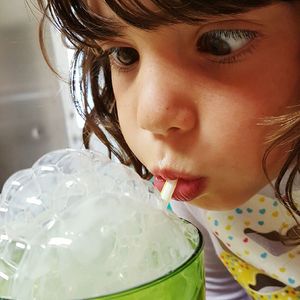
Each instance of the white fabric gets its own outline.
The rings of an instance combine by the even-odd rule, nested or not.
[[[176,201],[171,201],[171,206],[174,212],[179,216],[189,221],[200,229],[203,235],[204,241],[205,268],[206,278],[206,300],[251,300],[243,289],[234,279],[224,266],[217,255],[215,249],[220,246],[216,241],[214,236],[207,231],[205,224],[203,210],[185,203]]]
[[[202,209],[184,202],[182,202],[171,200],[171,206],[174,212],[179,216],[189,221],[200,229],[203,235],[205,244],[204,248],[205,260],[206,284],[206,300],[250,300],[251,298],[247,295],[245,291],[235,280],[220,260],[217,254],[221,252],[221,247],[215,236],[209,230],[210,227],[207,222],[206,211]],[[268,197],[274,197],[274,191],[271,185],[266,185],[258,194]],[[300,199],[300,176],[298,176],[294,182],[294,188],[298,191],[294,193],[295,199]],[[285,177],[283,181],[287,181]]]

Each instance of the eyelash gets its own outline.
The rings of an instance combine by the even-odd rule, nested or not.
[[[130,71],[133,66],[133,65],[126,66],[126,65],[123,66],[119,64],[112,58],[112,54],[118,49],[121,49],[121,46],[120,48],[116,47],[113,47],[103,51],[102,56],[108,58],[110,63],[111,68],[119,72],[125,73]]]
[[[246,39],[247,43],[239,49],[227,55],[220,56],[220,58],[217,58],[217,55],[207,54],[209,58],[208,58],[211,62],[220,64],[220,65],[236,63],[240,61],[245,56],[252,53],[255,49],[255,45],[250,42],[254,40],[259,36],[257,31],[245,30],[232,29],[228,30],[213,30],[205,33],[200,36],[198,42],[205,37],[206,39],[211,38],[220,39],[225,38],[231,38],[237,41],[242,39]],[[107,57],[110,61],[111,68],[112,68],[119,72],[128,72],[134,67],[135,63],[128,65],[122,65],[121,63],[117,63],[115,59],[111,56],[115,51],[123,48],[113,47],[103,51],[103,55]],[[200,53],[201,51],[199,48],[198,50]]]
[[[230,30],[216,30],[205,33],[200,37],[200,39],[205,36],[209,36],[215,38],[233,38],[235,41],[243,39],[247,39],[247,43],[239,49],[228,55],[224,55],[223,57],[217,58],[217,56],[210,55],[209,60],[214,63],[225,64],[230,64],[239,62],[244,56],[248,54],[252,54],[256,47],[253,43],[248,43],[259,37],[259,33],[257,31],[232,29]]]

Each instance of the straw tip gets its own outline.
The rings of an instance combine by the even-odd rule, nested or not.
[[[166,180],[166,181],[162,189],[161,194],[162,199],[168,203],[171,199],[177,184],[177,179],[173,180]]]

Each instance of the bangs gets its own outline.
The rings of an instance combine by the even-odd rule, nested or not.
[[[272,4],[281,1],[267,0],[216,0],[218,1],[210,0],[148,0],[146,6],[144,0],[105,0],[106,3],[115,14],[121,19],[128,24],[141,29],[146,29],[150,30],[162,25],[181,23],[186,23],[190,24],[202,22],[213,16],[220,15],[225,15],[236,14],[246,12],[252,9]]]
[[[131,26],[145,30],[152,30],[160,26],[181,23],[193,24],[205,21],[214,16],[239,14],[257,8],[280,2],[291,2],[294,0],[190,0],[94,0],[90,1],[100,1],[109,7],[122,21]],[[122,25],[118,22],[101,15],[101,11],[96,12],[88,5],[87,0],[59,0],[48,0],[48,4],[47,8],[50,14],[50,17],[60,31],[74,44],[86,45],[91,47],[96,46],[94,40],[103,40],[121,35],[120,30]]]

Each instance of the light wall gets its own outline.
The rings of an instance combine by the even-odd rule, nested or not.
[[[0,19],[0,151],[0,190],[7,177],[18,170],[30,167],[42,154],[56,149],[68,147],[78,148],[82,146],[81,133],[76,121],[74,109],[70,98],[68,86],[50,71],[43,58],[38,43],[37,18],[25,4],[25,0],[1,0]],[[50,54],[65,79],[68,77],[68,62],[67,51],[63,47],[57,33],[51,30],[47,35],[47,43],[50,50]]]

